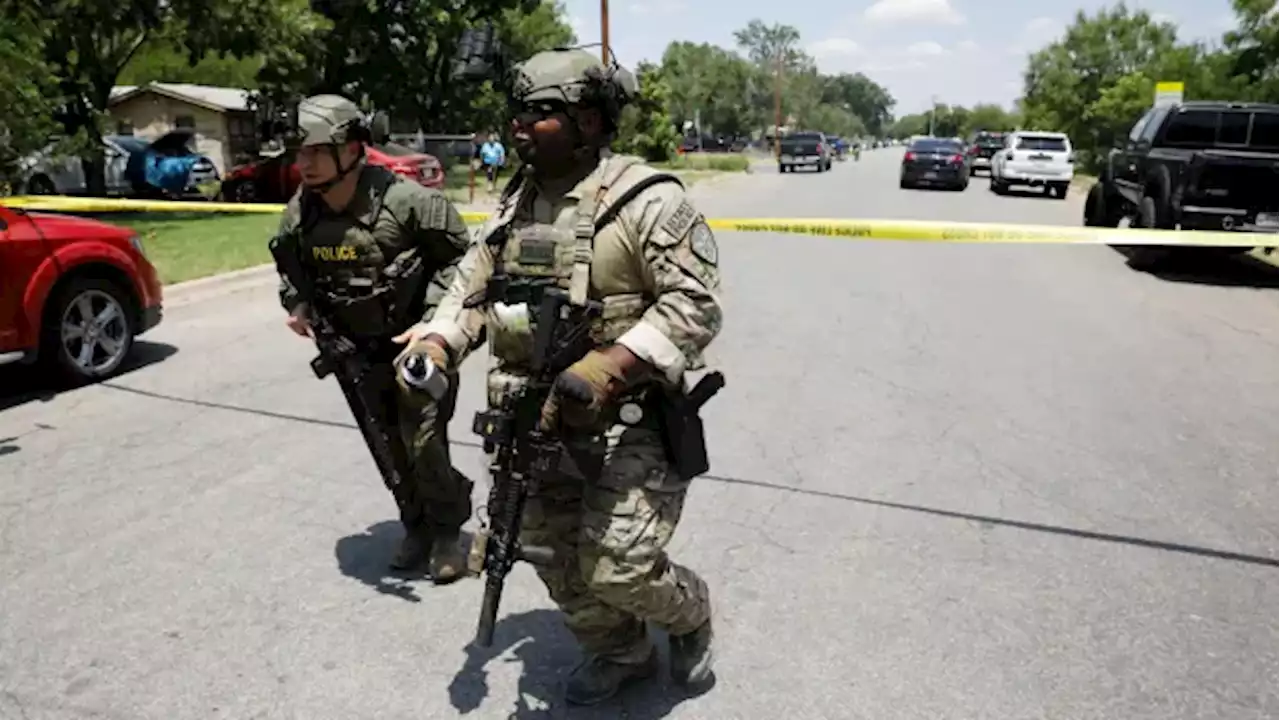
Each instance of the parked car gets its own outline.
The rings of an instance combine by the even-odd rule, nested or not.
[[[134,194],[142,196],[176,198],[193,197],[212,198],[218,191],[220,180],[216,166],[210,158],[194,150],[194,134],[188,130],[175,130],[150,141],[135,136],[117,135],[109,136],[104,139],[128,151],[126,175],[133,187]]]
[[[288,201],[296,191],[301,181],[293,152],[286,150],[279,153],[233,169],[222,184],[221,195],[226,201],[243,202],[283,203]],[[446,178],[443,166],[434,155],[418,152],[405,146],[394,143],[366,145],[366,157],[369,164],[384,167],[401,176],[432,188],[443,188]]]
[[[902,156],[899,184],[901,189],[916,188],[922,186],[940,186],[955,190],[965,190],[969,184],[970,171],[964,145],[954,139],[923,137],[914,139]]]
[[[58,372],[66,379],[79,384],[107,378],[118,371],[130,353],[135,338],[156,326],[162,318],[162,289],[154,267],[147,258],[140,238],[129,229],[85,218],[35,212],[0,206],[0,364],[38,362]]]
[[[1197,229],[1243,232],[1241,246],[1233,248],[1195,248],[1199,252],[1237,253],[1250,250],[1247,232],[1276,233],[1278,226],[1278,121],[1280,108],[1275,104],[1198,101],[1152,108],[1137,121],[1126,139],[1109,152],[1103,171],[1086,199],[1084,223],[1091,226],[1114,227],[1127,217],[1131,226],[1160,229]],[[1135,246],[1125,248],[1134,267],[1152,267],[1175,253],[1194,250],[1184,247]]]
[[[81,157],[74,155],[59,155],[53,144],[23,159],[21,174],[23,178],[17,190],[18,194],[75,196],[87,194],[88,189]],[[130,152],[105,137],[103,143],[105,189],[109,195],[129,195],[134,187],[126,172]]]
[[[1075,155],[1069,138],[1065,133],[1037,131],[1017,131],[1006,135],[1004,148],[993,154],[990,170],[990,189],[997,194],[1004,194],[1013,185],[1043,188],[1045,194],[1065,200],[1074,172]]]
[[[813,167],[818,173],[831,170],[833,162],[831,143],[825,134],[820,132],[796,132],[782,138],[780,142],[779,172],[792,172],[799,167]]]

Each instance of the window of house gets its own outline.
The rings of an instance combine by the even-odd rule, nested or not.
[[[193,115],[178,115],[175,119],[175,127],[178,129],[195,130],[195,120]]]

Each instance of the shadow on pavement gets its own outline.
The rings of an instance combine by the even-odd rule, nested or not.
[[[664,658],[664,664],[657,677],[628,686],[616,697],[599,705],[587,708],[567,706],[562,699],[564,679],[581,658],[576,643],[564,627],[561,614],[554,610],[541,609],[501,617],[496,624],[493,647],[484,648],[471,644],[466,647],[467,660],[448,686],[450,702],[461,716],[477,710],[490,692],[487,668],[491,662],[520,663],[521,670],[512,707],[505,716],[509,720],[546,720],[562,718],[610,720],[658,720],[668,716],[675,707],[685,701],[708,693],[715,685],[690,693],[670,683],[665,660],[666,637],[658,633],[651,633]]]
[[[0,411],[19,406],[36,400],[47,402],[63,392],[76,388],[60,380],[41,365],[26,366],[11,365],[0,368]],[[119,377],[162,361],[179,351],[175,346],[138,340],[129,356],[112,379]]]
[[[1273,567],[1280,566],[1280,560],[1273,557],[1187,544],[1052,525],[1022,521],[1016,519],[970,513],[797,487],[756,480],[708,474],[699,478],[698,482],[704,481],[744,485],[803,495],[844,501],[976,523],[983,527],[1002,527],[1082,539],[1142,547],[1163,551]],[[144,391],[132,388],[108,385],[114,389],[170,401],[282,419],[297,422],[358,430],[354,422],[344,422],[293,415]],[[393,528],[399,529],[397,523],[383,523],[370,529],[385,536]],[[361,535],[343,539],[367,546],[373,541],[373,535]],[[480,449],[482,445],[478,441],[452,440],[451,445]],[[380,552],[389,553],[385,545]],[[392,528],[379,528],[385,524]]]
[[[1247,254],[1226,254],[1211,251],[1197,254],[1192,247],[1170,255],[1157,265],[1150,268],[1135,267],[1130,252],[1122,248],[1112,247],[1115,251],[1126,257],[1130,267],[1138,272],[1145,272],[1160,279],[1171,282],[1229,287],[1242,287],[1260,289],[1277,289],[1280,285],[1277,267]]]
[[[389,565],[397,546],[404,534],[402,524],[394,521],[384,521],[370,526],[365,532],[340,538],[335,545],[335,556],[341,573],[364,584],[379,593],[416,603],[423,601],[411,581],[423,579],[424,574],[392,572]]]

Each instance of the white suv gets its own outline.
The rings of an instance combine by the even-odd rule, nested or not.
[[[1059,199],[1065,199],[1074,173],[1074,154],[1069,137],[1061,132],[1018,131],[1006,135],[1004,148],[994,154],[991,161],[990,189],[997,194],[1004,194],[1011,185],[1019,185],[1044,188],[1045,194],[1052,194]]]

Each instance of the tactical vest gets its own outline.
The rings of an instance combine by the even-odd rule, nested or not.
[[[394,175],[379,168],[374,170],[370,179],[360,187],[360,192],[368,192],[369,210],[358,217],[349,213],[325,214],[318,199],[304,193],[300,209],[300,229],[303,239],[304,262],[315,278],[317,292],[330,313],[332,322],[344,333],[357,340],[385,339],[401,331],[421,313],[426,284],[422,279],[424,260],[416,253],[404,253],[396,257],[386,257],[384,248],[400,245],[392,239],[405,231],[393,212],[383,213],[386,194],[398,180]]]
[[[484,241],[489,244],[494,260],[495,287],[502,287],[501,296],[484,298],[492,304],[488,320],[488,337],[494,357],[506,368],[515,370],[527,364],[532,352],[536,310],[542,289],[551,285],[567,291],[571,304],[582,305],[589,300],[600,301],[604,309],[591,328],[592,343],[597,347],[613,343],[636,324],[655,299],[637,287],[634,292],[603,294],[590,282],[596,236],[615,221],[624,207],[650,186],[667,182],[681,183],[675,176],[650,170],[637,157],[611,156],[602,159],[602,165],[575,188],[581,199],[573,213],[562,213],[550,224],[533,224],[516,228],[511,225],[524,213],[532,214],[533,194],[514,189],[504,195],[504,204],[515,203],[509,218],[491,231]]]

